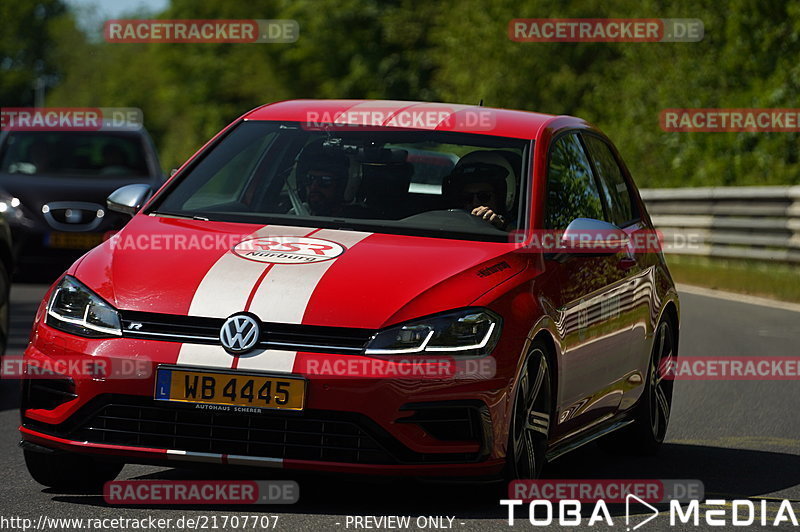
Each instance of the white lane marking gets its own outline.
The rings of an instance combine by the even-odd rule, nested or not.
[[[686,293],[748,304],[795,312],[800,312],[800,304],[787,302],[760,297],[741,294],[691,285],[681,284],[675,284],[679,293]]]

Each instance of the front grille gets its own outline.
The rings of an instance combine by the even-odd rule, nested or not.
[[[185,450],[186,451],[308,460],[376,464],[393,462],[390,457],[377,443],[355,424],[343,421],[306,418],[224,413],[112,404],[104,407],[75,433],[75,438],[100,443]]]
[[[73,440],[95,443],[210,453],[358,464],[462,463],[479,461],[483,456],[478,453],[417,453],[410,450],[365,416],[355,413],[307,410],[301,413],[267,412],[260,414],[233,413],[203,410],[182,406],[163,405],[153,400],[128,396],[105,395],[99,397],[84,407],[62,425],[54,426],[24,419],[25,427]]]
[[[258,347],[266,349],[278,349],[350,354],[363,352],[367,343],[375,331],[367,329],[334,327],[264,322]],[[219,334],[225,319],[139,312],[126,310],[121,312],[123,337],[190,343],[220,345]]]

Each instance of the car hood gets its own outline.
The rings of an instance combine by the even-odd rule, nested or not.
[[[137,215],[122,231],[87,255],[72,271],[85,284],[119,309],[158,313],[213,317],[226,317],[246,310],[269,322],[368,328],[376,328],[440,311],[467,306],[489,290],[523,270],[528,262],[508,243],[493,243],[303,227],[200,221]]]

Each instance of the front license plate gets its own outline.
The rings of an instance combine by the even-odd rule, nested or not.
[[[64,249],[90,249],[103,242],[103,233],[83,233],[55,232],[49,234],[46,239],[46,245],[51,248]]]
[[[159,367],[157,373],[155,399],[165,401],[201,404],[226,405],[233,407],[250,407],[264,409],[288,410],[301,411],[304,407],[306,381],[300,378],[267,376],[255,374],[249,374],[214,372]]]

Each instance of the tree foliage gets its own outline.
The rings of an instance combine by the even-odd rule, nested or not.
[[[490,106],[581,116],[610,134],[641,186],[750,185],[798,183],[798,133],[667,133],[659,125],[660,111],[666,108],[737,107],[797,108],[800,76],[800,0],[777,2],[745,0],[722,4],[709,0],[620,0],[616,2],[547,0],[443,0],[436,2],[417,0],[253,0],[246,2],[176,0],[156,18],[235,19],[296,19],[300,26],[300,40],[291,44],[111,44],[91,39],[75,27],[74,16],[57,0],[29,3],[0,2],[3,18],[12,24],[0,39],[0,96],[3,105],[30,105],[33,79],[42,72],[50,74],[55,86],[48,94],[47,106],[131,106],[141,108],[167,168],[179,164],[223,126],[242,113],[261,104],[289,98],[372,98],[476,103],[482,99]],[[519,43],[508,39],[507,30],[511,18],[698,18],[705,24],[705,37],[700,43]]]

